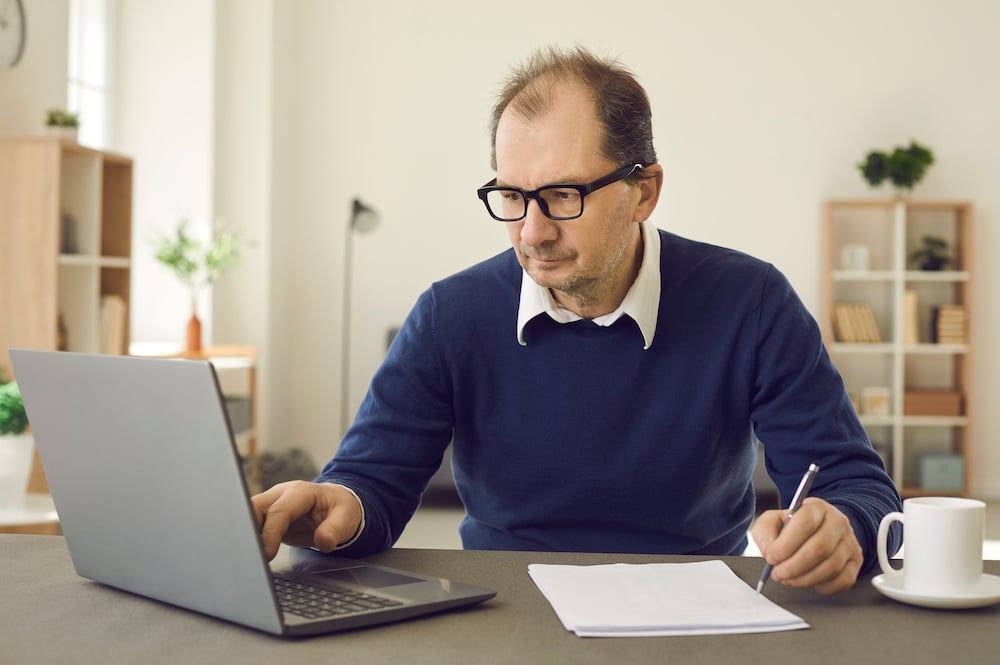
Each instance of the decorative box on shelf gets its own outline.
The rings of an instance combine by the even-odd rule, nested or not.
[[[892,412],[891,397],[891,390],[887,387],[866,387],[862,389],[862,413],[866,415],[888,415]]]
[[[948,491],[959,492],[963,490],[964,484],[964,460],[961,455],[954,453],[934,453],[920,455],[920,487],[926,491]]]
[[[960,392],[952,390],[922,390],[909,389],[904,392],[903,414],[907,416],[962,416],[962,396]]]

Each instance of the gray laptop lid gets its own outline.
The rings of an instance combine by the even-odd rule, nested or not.
[[[10,355],[74,565],[79,575],[123,589],[273,633],[282,633],[282,623],[236,455],[213,369],[207,362],[31,351],[11,349]]]
[[[266,560],[214,370],[209,362],[10,349],[10,355],[74,565],[81,576],[162,601],[276,634],[311,635],[400,620],[480,602],[497,595],[492,589],[293,548],[282,577],[335,592],[365,595],[352,611],[324,617],[290,606],[287,614],[279,608],[272,574]]]

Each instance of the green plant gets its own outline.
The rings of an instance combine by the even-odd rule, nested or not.
[[[935,236],[925,235],[922,239],[922,246],[917,249],[910,254],[910,261],[916,264],[923,270],[931,271],[934,270],[940,270],[950,264],[952,260],[946,253],[948,244],[945,239]]]
[[[0,383],[0,436],[8,434],[21,434],[27,429],[28,421],[21,394],[16,382]]]
[[[209,285],[228,270],[241,262],[241,240],[235,231],[225,231],[215,234],[213,239],[207,244],[203,244],[187,233],[188,220],[182,220],[173,234],[162,237],[157,242],[155,258],[171,270],[191,290],[192,300],[200,287]]]
[[[897,147],[890,153],[875,151],[869,152],[863,162],[858,167],[863,177],[871,186],[876,187],[888,179],[899,191],[910,190],[923,178],[928,168],[935,162],[932,151],[912,140],[908,147]]]
[[[46,126],[57,127],[77,128],[79,124],[79,115],[62,109],[51,109],[46,112]]]

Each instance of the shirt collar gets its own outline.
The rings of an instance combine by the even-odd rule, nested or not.
[[[648,220],[641,224],[644,249],[642,263],[636,278],[619,307],[613,312],[592,320],[598,325],[609,326],[623,315],[628,315],[636,322],[642,334],[645,350],[651,346],[656,328],[661,285],[660,276],[660,238],[658,229]],[[579,316],[559,305],[552,296],[548,288],[542,287],[535,283],[523,269],[517,324],[517,340],[520,345],[526,345],[523,334],[524,328],[529,321],[542,314],[546,314],[559,323],[565,323],[580,320]]]

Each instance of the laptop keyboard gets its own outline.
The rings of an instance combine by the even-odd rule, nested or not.
[[[398,601],[361,592],[345,590],[336,590],[311,585],[276,573],[274,577],[275,587],[280,605],[285,612],[313,619],[343,616],[377,609],[403,605]]]

